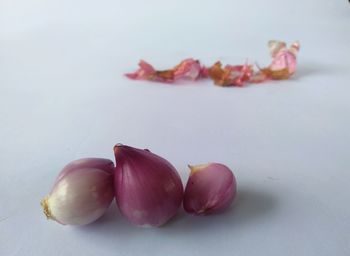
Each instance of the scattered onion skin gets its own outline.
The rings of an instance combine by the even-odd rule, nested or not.
[[[186,212],[195,215],[208,215],[222,212],[230,206],[234,199],[236,194],[237,186],[235,177],[230,169],[225,165],[217,163],[210,163],[208,164],[204,164],[193,166],[189,165],[191,172],[185,189],[183,206]]]
[[[113,162],[107,159],[97,158],[84,158],[72,162],[65,166],[58,176],[49,195],[44,198],[41,202],[46,218],[54,220],[63,225],[85,225],[93,222],[103,215],[108,208],[114,197],[113,177],[115,168]]]
[[[181,204],[183,197],[183,186],[179,175],[174,167],[165,159],[147,150],[139,149],[124,145],[117,144],[114,149],[116,160],[115,185],[115,193],[116,201],[121,212],[132,224],[144,227],[157,227],[164,224],[176,214]]]

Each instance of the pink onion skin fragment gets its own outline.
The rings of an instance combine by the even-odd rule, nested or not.
[[[272,60],[271,64],[268,67],[260,69],[260,73],[259,71],[252,80],[252,82],[261,82],[265,80],[271,79],[278,80],[287,79],[291,77],[296,71],[297,63],[297,55],[300,49],[300,45],[297,41],[292,44],[288,49],[285,43],[280,41],[272,40],[268,44]]]
[[[183,197],[183,186],[179,175],[174,167],[165,159],[157,155],[152,153],[148,150],[139,149],[124,145],[117,144],[114,149],[116,160],[115,185],[115,193],[116,201],[121,212],[132,224],[144,227],[157,227],[164,224],[176,214],[181,204]]]
[[[198,60],[195,60],[190,58],[190,59],[183,60],[181,63],[174,68],[174,79],[176,80],[181,79],[185,79],[187,78],[191,80],[195,80],[199,78],[201,75],[202,68]]]
[[[126,74],[127,77],[131,79],[138,80],[149,80],[154,75],[156,71],[155,70],[150,64],[143,60],[140,60],[139,65],[139,69],[133,73],[130,73]]]
[[[231,65],[227,65],[226,64],[225,69],[229,70],[230,74],[230,81],[231,79],[230,85],[233,86],[237,86],[242,87],[250,80],[252,75],[253,75],[253,70],[251,65],[246,64],[244,65],[237,65],[233,66]]]
[[[135,73],[130,73],[126,74],[127,77],[134,80],[146,80],[159,82],[166,83],[173,83],[179,80],[186,79],[192,80],[196,80],[202,77],[206,77],[206,70],[204,66],[201,66],[200,62],[191,58],[182,61],[177,65],[171,69],[161,70],[155,70],[152,65],[142,60],[139,63],[139,69],[134,72]]]
[[[208,215],[222,212],[230,206],[236,195],[237,186],[235,177],[230,169],[225,165],[218,163],[208,163],[210,164],[205,164],[193,166],[189,166],[191,171],[185,190],[183,205],[186,212],[195,215]]]
[[[42,200],[42,205],[44,212],[48,219],[52,219],[63,225],[85,225],[93,222],[102,216],[108,208],[114,197],[113,177],[114,175],[114,166],[113,162],[107,159],[95,158],[86,158],[73,161],[65,167],[60,173],[57,178],[49,195]]]
[[[292,53],[288,51],[283,51],[279,53],[278,53],[270,65],[269,68],[273,71],[281,70],[287,68],[289,72],[289,75],[291,75],[295,73],[296,69],[296,56]]]
[[[199,79],[210,78],[214,83],[216,85],[224,87],[242,87],[248,84],[261,83],[270,80],[281,80],[288,79],[296,72],[297,60],[297,55],[300,49],[300,45],[298,41],[295,42],[288,48],[286,43],[278,40],[269,40],[268,45],[272,60],[270,64],[261,69],[258,65],[258,70],[254,70],[252,65],[246,63],[243,65],[227,65],[223,67],[220,61],[218,61],[211,66],[207,67],[200,64],[200,61],[190,58],[184,60],[174,67],[166,70],[157,70],[151,65],[145,61],[141,60],[139,64],[139,69],[133,73],[127,74],[125,75],[131,79],[138,80],[146,80],[170,84],[176,83],[178,80],[187,79],[195,81]]]
[[[250,79],[253,74],[253,71],[252,66],[247,64],[243,65],[226,65],[223,69],[221,62],[216,62],[215,64],[211,66],[208,70],[208,74],[210,78],[214,81],[215,85],[226,87],[234,86],[243,87]]]

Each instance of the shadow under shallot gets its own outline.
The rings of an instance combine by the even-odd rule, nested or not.
[[[240,227],[240,229],[244,229],[244,226],[252,225],[257,222],[268,216],[271,212],[275,210],[277,206],[277,199],[272,196],[261,191],[244,189],[239,189],[235,200],[231,207],[222,213],[204,216],[193,216],[186,213],[183,209],[168,223],[162,228],[167,229],[181,230],[188,233],[194,233],[218,229],[222,229],[223,227],[234,228]]]
[[[109,239],[116,239],[123,241],[129,237],[142,236],[152,236],[177,234],[181,233],[186,236],[190,236],[198,234],[202,232],[226,229],[243,229],[268,217],[270,213],[276,209],[278,203],[275,197],[262,191],[240,188],[237,193],[237,197],[231,207],[222,213],[204,216],[193,216],[186,213],[181,206],[177,215],[172,218],[168,223],[158,228],[144,228],[135,226],[128,222],[126,218],[121,214],[116,205],[114,200],[106,214],[96,221],[88,225],[84,226],[75,227],[73,232],[77,232],[79,235],[90,236],[89,234],[101,235]]]
[[[291,78],[291,80],[298,80],[307,77],[315,75],[323,74],[327,74],[336,72],[338,72],[331,68],[318,63],[300,63],[299,65],[298,63],[297,69],[295,73]]]

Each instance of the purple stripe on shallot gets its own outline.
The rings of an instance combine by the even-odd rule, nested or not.
[[[236,194],[236,180],[231,170],[225,165],[217,163],[211,163],[193,166],[188,165],[191,171],[185,190],[183,206],[186,212],[196,215],[207,215],[221,212],[228,208],[232,202]]]
[[[152,153],[148,150],[139,149],[124,145],[119,144],[114,147],[116,161],[115,184],[115,193],[117,203],[122,214],[132,223],[138,226],[148,227],[151,226],[160,226],[164,224],[177,213],[183,198],[183,186],[179,175],[174,167],[165,159],[157,155]]]
[[[114,166],[113,162],[107,159],[93,158],[86,158],[73,161],[66,166],[59,174],[49,195],[44,198],[41,202],[44,212],[48,219],[54,220],[61,224],[68,225],[83,225],[88,224],[96,220],[104,214],[112,201],[114,196],[113,180],[114,170]]]

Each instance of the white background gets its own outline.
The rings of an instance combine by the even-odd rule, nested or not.
[[[66,255],[192,255],[265,255],[350,256],[350,145],[350,72],[350,4],[345,0],[284,0],[214,1],[196,0],[156,1],[116,0],[88,1],[0,0],[0,255]],[[177,167],[185,183],[188,176],[187,165],[213,161],[225,163],[235,171],[239,188],[237,200],[227,212],[221,215],[202,217],[187,216],[183,211],[167,225],[161,228],[147,229],[133,227],[118,212],[114,204],[105,216],[94,224],[83,227],[66,227],[45,219],[39,204],[40,200],[50,189],[60,169],[71,160],[91,156],[113,159],[112,147],[119,142],[137,147],[148,148],[166,158]],[[211,80],[174,86],[127,80],[122,73],[135,70],[139,59],[143,58],[160,68],[170,67],[187,57],[197,58],[210,65],[219,59],[225,63],[239,64],[248,59],[263,66],[270,62],[266,42],[271,39],[281,39],[290,43],[297,39],[301,42],[298,71],[292,80],[254,85],[243,88],[224,88],[213,86]]]

